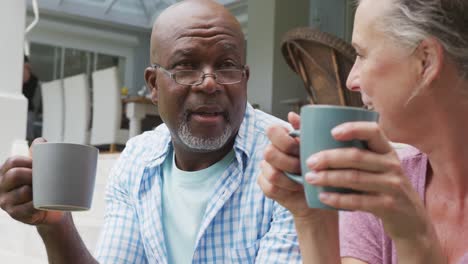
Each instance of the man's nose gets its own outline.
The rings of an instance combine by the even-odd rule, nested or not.
[[[216,82],[216,75],[213,73],[204,73],[203,77],[202,75],[202,80],[201,84],[198,85],[193,87],[195,91],[200,91],[211,94],[212,93],[214,93],[220,89],[220,85]]]

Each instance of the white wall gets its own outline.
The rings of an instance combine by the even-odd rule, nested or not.
[[[309,0],[295,0],[293,5],[291,1],[277,0],[269,1],[248,0],[248,20],[247,62],[251,69],[251,78],[249,84],[249,91],[248,96],[249,102],[259,104],[261,109],[283,119],[286,118],[288,112],[292,110],[290,106],[280,103],[284,100],[291,99],[307,99],[306,92],[303,84],[298,75],[293,72],[286,63],[281,52],[281,40],[286,32],[293,28],[301,26],[308,26],[309,22]]]
[[[309,16],[309,0],[295,0],[293,5],[290,1],[277,0],[275,16],[276,20],[275,26],[276,30],[274,57],[275,58],[273,98],[273,114],[281,118],[286,119],[287,113],[293,110],[292,106],[281,102],[285,100],[294,99],[307,100],[307,94],[303,82],[300,78],[287,64],[281,51],[281,41],[285,33],[290,30],[297,27],[303,27],[308,26]]]
[[[352,17],[350,14],[353,4],[354,6],[353,0],[310,0],[310,26],[317,27],[321,30],[345,39],[349,40],[351,33],[350,31],[352,27]]]
[[[247,63],[250,67],[251,74],[248,86],[248,99],[250,103],[259,105],[262,110],[272,113],[273,79],[273,72],[274,60],[273,56],[274,50],[275,32],[274,28],[275,18],[273,15],[275,10],[275,1],[271,1],[263,6],[262,1],[248,0],[248,30],[249,34],[247,44]]]
[[[24,43],[25,15],[26,13],[25,0],[9,0],[0,2],[0,41],[1,45],[0,52],[0,79],[2,83],[0,86],[0,122],[1,126],[0,133],[0,164],[4,161],[9,154],[11,143],[16,139],[24,139],[26,135],[27,105],[27,100],[22,94],[23,51]]]

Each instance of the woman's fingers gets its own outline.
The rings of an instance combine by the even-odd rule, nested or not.
[[[299,129],[300,127],[300,117],[297,113],[293,112],[289,112],[288,115],[288,119],[289,123],[293,126],[294,129]]]
[[[386,212],[390,212],[394,211],[396,202],[392,196],[376,194],[369,193],[363,194],[342,194],[336,193],[324,192],[319,195],[320,202],[336,208],[345,210],[356,211],[362,211],[374,213],[385,211]]]
[[[380,128],[378,124],[374,122],[347,122],[336,127],[332,130],[332,134],[336,140],[345,141],[356,139],[366,141],[369,149],[380,154],[385,154],[393,151],[393,150],[388,140],[383,133]]]
[[[261,161],[260,165],[262,172],[263,177],[270,183],[282,189],[284,189],[290,191],[299,191],[303,190],[303,186],[289,179],[283,172],[272,167],[269,163],[265,161]]]
[[[264,159],[272,166],[278,170],[283,171],[294,173],[299,173],[301,170],[300,160],[299,157],[290,155],[279,150],[273,145],[269,145],[265,148],[264,155]]]
[[[318,170],[333,169],[355,169],[373,172],[383,172],[391,170],[395,171],[400,171],[400,163],[396,156],[392,153],[385,155],[373,153],[373,152],[356,148],[341,148],[337,149],[325,150],[317,153],[309,157],[306,162],[307,167],[311,170],[320,171]]]
[[[272,144],[276,149],[289,155],[299,156],[299,143],[298,139],[291,137],[289,134],[290,131],[286,128],[282,126],[278,125],[274,125],[267,128],[266,133]]]
[[[281,187],[270,182],[263,172],[262,172],[260,176],[258,177],[257,182],[260,187],[266,196],[272,199],[276,200],[281,203],[281,202],[285,201],[289,197],[291,197],[293,193],[298,192],[296,191],[291,191],[287,189]]]
[[[404,178],[393,175],[371,173],[369,172],[357,170],[325,170],[323,171],[307,173],[305,178],[308,183],[317,186],[321,186],[343,188],[347,188],[368,193],[398,194],[408,183]]]

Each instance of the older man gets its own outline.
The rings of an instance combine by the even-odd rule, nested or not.
[[[103,263],[292,263],[301,261],[291,214],[285,209],[263,195],[256,183],[263,151],[268,142],[264,132],[266,126],[281,121],[253,108],[246,101],[246,87],[250,72],[245,63],[245,41],[239,23],[223,6],[208,0],[184,1],[169,8],[159,16],[152,33],[151,54],[152,66],[145,70],[145,79],[164,123],[153,131],[131,139],[111,173],[107,193],[107,207],[105,223],[95,257]],[[95,261],[82,242],[74,227],[71,215],[67,213],[45,213],[31,209],[30,196],[19,201],[1,204],[15,219],[36,225],[45,243],[49,258],[54,263],[91,263]],[[0,188],[0,198],[10,202],[11,193],[20,188],[22,184],[7,182],[15,178],[20,179],[20,175],[8,175],[11,167],[31,167],[31,160],[15,158],[8,161],[3,167]],[[12,211],[13,203],[18,209]]]

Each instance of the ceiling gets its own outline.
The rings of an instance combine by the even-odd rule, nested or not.
[[[126,26],[139,29],[150,29],[156,17],[166,8],[170,5],[180,1],[181,0],[38,0],[39,10],[41,14],[50,14],[72,18],[89,19],[98,22],[110,24],[118,26]],[[247,18],[247,0],[217,0],[217,2],[224,4],[238,19],[245,29],[246,28]],[[28,7],[31,11],[31,1],[28,1]]]

